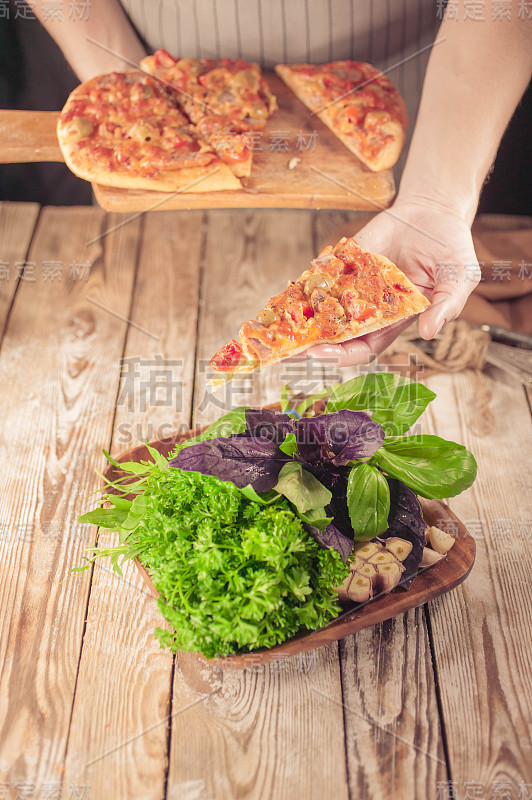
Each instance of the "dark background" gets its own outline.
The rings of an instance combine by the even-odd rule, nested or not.
[[[12,5],[10,19],[0,19],[0,108],[43,110],[60,110],[70,92],[79,82],[55,43],[37,20],[14,18]],[[531,83],[516,111],[504,136],[491,174],[481,195],[479,212],[532,215],[532,192],[530,188],[532,173],[532,149],[530,145],[530,133],[532,129],[532,87]],[[0,165],[0,200],[35,201],[43,205],[91,204],[91,185],[75,177],[63,163]]]

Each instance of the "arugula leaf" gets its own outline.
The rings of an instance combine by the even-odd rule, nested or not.
[[[284,384],[281,388],[280,396],[280,400],[281,410],[284,413],[288,411],[290,407],[289,388],[288,384]]]
[[[275,490],[286,497],[297,509],[300,513],[304,514],[312,509],[322,509],[330,503],[332,498],[331,492],[324,486],[311,473],[304,469],[299,462],[287,462],[280,471]]]
[[[310,509],[304,513],[295,510],[299,518],[308,525],[321,531],[325,530],[332,521],[334,517],[328,516],[325,507],[321,508]]]
[[[104,449],[102,451],[104,456],[112,465],[116,467],[120,467],[121,466],[119,461],[115,458],[110,455],[109,452]]]
[[[122,501],[129,504],[129,508],[121,507],[103,508],[99,507],[84,514],[78,518],[78,522],[82,524],[88,523],[100,527],[115,530],[127,519],[131,505],[131,501]]]
[[[368,540],[384,532],[388,527],[388,517],[390,510],[390,494],[387,481],[377,468],[367,463],[362,463],[351,469],[348,480],[347,491],[347,503],[355,540]]]
[[[288,432],[283,442],[279,445],[279,449],[286,454],[291,457],[298,452],[298,447],[296,438],[295,433],[292,431]]]
[[[270,505],[280,498],[280,494],[274,490],[270,490],[259,494],[254,490],[250,483],[239,490],[247,499],[263,505]]]
[[[157,467],[163,471],[165,471],[169,468],[168,459],[161,453],[155,448],[150,446],[148,442],[146,442],[145,445],[148,451],[152,457]]]
[[[186,440],[178,446],[181,448],[185,448],[200,442],[211,439],[221,437],[227,437],[231,435],[240,433],[246,430],[246,416],[247,407],[239,407],[230,411],[221,417],[209,426],[200,434],[192,438]]]
[[[329,395],[333,387],[330,387],[319,392],[304,399],[296,408],[297,413],[302,417],[310,407],[316,402],[321,399],[323,399]]]
[[[346,409],[354,411],[367,411],[375,421],[383,426],[387,435],[401,435],[409,429],[436,395],[421,383],[415,382],[393,373],[366,373],[333,388],[326,409],[327,414]]]
[[[463,446],[436,436],[427,434],[418,436],[387,438],[385,444],[375,453],[373,460],[389,475],[402,481],[412,490],[423,497],[433,499],[443,499],[457,495],[473,484],[477,471],[477,464],[472,454]]]

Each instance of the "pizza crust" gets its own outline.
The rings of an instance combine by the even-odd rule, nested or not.
[[[83,158],[80,164],[78,158],[80,154],[75,145],[62,143],[58,133],[59,143],[65,162],[72,172],[82,179],[102,185],[117,188],[171,192],[196,193],[214,191],[239,189],[242,185],[226,164],[217,159],[211,164],[201,167],[187,167],[182,169],[161,171],[153,178],[125,173],[120,173],[118,169],[114,172],[101,169],[96,163],[91,163],[88,158]]]
[[[372,159],[367,157],[350,137],[337,129],[330,107],[314,113],[350,151],[371,170],[375,172],[391,168],[397,161],[402,150],[404,144],[408,122],[408,117],[404,100],[397,91],[397,101],[400,107],[401,120],[391,120],[383,125],[383,130],[394,137],[393,141],[388,143],[379,155]],[[316,110],[315,106],[307,95],[306,87],[299,81],[298,76],[288,65],[279,64],[275,66],[275,71],[303,104],[312,111]]]

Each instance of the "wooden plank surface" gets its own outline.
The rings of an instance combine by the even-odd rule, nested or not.
[[[243,670],[217,669],[196,657],[179,654],[173,695],[168,798],[179,800],[183,797],[213,798],[217,800],[308,797],[320,800],[324,797],[347,798],[348,794],[343,736],[343,716],[337,644],[300,659],[280,653],[278,663]],[[234,214],[227,212],[209,212],[200,314],[195,395],[195,424],[207,424],[222,413],[219,403],[250,404],[278,399],[280,375],[273,369],[216,396],[205,394],[205,364],[217,347],[234,334],[243,318],[255,315],[260,298],[271,294],[312,257],[311,217],[308,213],[291,211],[286,213]]]
[[[166,773],[168,722],[173,665],[172,654],[161,649],[152,632],[162,623],[154,599],[148,594],[133,564],[126,564],[121,581],[103,561],[94,570],[64,777],[64,790],[77,781],[90,784],[95,797],[159,798],[164,796]],[[122,365],[122,377],[113,429],[112,452],[122,451],[132,440],[136,443],[190,426],[202,236],[202,213],[193,211],[186,219],[174,212],[144,217],[139,245],[139,262],[132,305],[129,314],[130,324]],[[117,542],[116,534],[100,531],[99,546],[111,546]]]
[[[28,258],[38,263],[54,261],[62,266],[61,279],[46,277],[38,270],[33,281],[25,281],[18,290],[2,345],[0,368],[2,376],[2,468],[0,499],[2,534],[0,562],[0,660],[3,666],[0,675],[0,780],[15,788],[17,783],[31,783],[35,796],[40,796],[46,783],[60,781],[74,695],[89,583],[68,579],[70,568],[81,560],[82,549],[92,543],[94,533],[76,525],[81,499],[93,486],[92,472],[102,442],[109,441],[118,380],[117,365],[128,326],[114,314],[127,318],[135,268],[135,250],[138,222],[122,228],[114,239],[99,238],[106,215],[96,209],[52,208],[42,211]],[[71,271],[73,263],[89,265],[87,280]],[[89,297],[111,309],[111,313],[89,302]]]
[[[56,128],[58,113],[51,111],[0,110],[0,163],[45,162],[64,162],[63,157],[57,141]]]
[[[202,214],[159,214],[141,218],[107,217],[97,209],[47,209],[41,215],[28,255],[36,280],[20,280],[0,351],[3,422],[0,510],[0,789],[12,800],[28,785],[34,798],[45,798],[57,784],[66,798],[234,798],[353,797],[450,799],[449,776],[455,783],[455,798],[519,798],[519,785],[530,786],[532,703],[528,657],[531,625],[529,545],[530,537],[530,407],[523,389],[495,369],[486,378],[493,392],[494,432],[482,438],[470,433],[476,386],[468,374],[433,376],[428,382],[439,396],[423,419],[423,429],[464,443],[476,454],[480,470],[476,486],[450,504],[476,537],[477,563],[465,584],[421,611],[417,610],[299,658],[286,654],[275,664],[234,671],[179,653],[176,664],[152,639],[158,616],[135,571],[127,569],[123,583],[99,566],[90,574],[61,583],[95,535],[75,524],[82,497],[94,488],[93,468],[102,466],[101,446],[112,446],[115,454],[152,433],[189,426],[192,398],[196,425],[216,419],[228,404],[261,404],[278,399],[280,384],[291,381],[298,390],[318,389],[325,370],[305,363],[263,372],[225,394],[205,395],[205,362],[287,279],[296,276],[339,222],[360,219],[349,214],[312,215],[307,212],[211,212]],[[0,260],[24,258],[37,208],[20,212],[0,206]],[[152,367],[182,360],[170,380],[182,387],[172,394],[172,408],[151,392]],[[132,408],[124,388],[128,365],[140,359],[148,362],[134,383]],[[62,279],[52,277],[54,262],[62,262]],[[333,369],[326,369],[326,381],[336,380]],[[85,263],[92,265],[86,282],[83,275]]]
[[[351,798],[364,797],[379,800],[384,797],[418,798],[422,800],[437,800],[437,783],[446,779],[445,758],[437,707],[435,684],[427,627],[422,609],[415,609],[346,638],[340,645],[347,763]],[[316,215],[314,223],[314,245],[316,253],[327,243],[338,240],[341,235],[352,235],[372,217],[351,212],[329,212]],[[331,365],[325,369],[325,382],[330,383],[339,377],[345,381],[358,374],[356,368],[337,370]]]
[[[11,304],[20,280],[19,276],[24,275],[24,264],[31,238],[39,212],[39,206],[35,203],[1,203],[0,208],[0,337],[4,329]]]
[[[530,411],[522,386],[498,370],[490,368],[483,380],[493,391],[492,407],[495,423],[494,431],[485,437],[471,433],[471,416],[474,411],[476,386],[469,373],[430,378],[430,387],[439,394],[434,402],[427,430],[465,444],[476,456],[479,466],[478,478],[471,490],[451,501],[451,506],[475,536],[477,547],[476,563],[468,580],[454,592],[429,604],[451,774],[456,796],[464,797],[468,785],[477,784],[477,796],[482,790],[485,797],[526,797],[526,785],[532,784],[532,690],[529,661],[532,624],[530,545],[532,510],[530,472],[532,456]],[[501,794],[507,781],[507,794]]]

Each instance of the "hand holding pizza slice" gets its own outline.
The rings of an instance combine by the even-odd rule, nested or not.
[[[231,340],[210,360],[210,366],[221,376],[211,380],[211,386],[215,389],[237,374],[247,373],[300,353],[313,345],[328,343],[338,344],[390,326],[425,310],[430,304],[426,298],[396,265],[383,256],[362,249],[353,238],[343,238],[334,246],[327,246],[296,281],[291,281],[283,292],[271,298],[255,319],[245,322],[241,327],[238,340]]]

